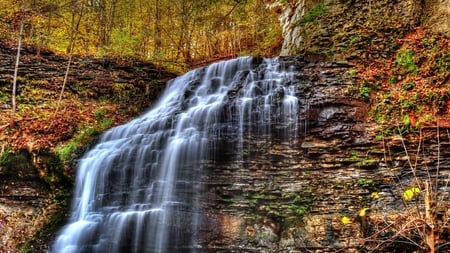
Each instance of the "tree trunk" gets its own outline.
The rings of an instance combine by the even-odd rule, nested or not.
[[[24,23],[23,25],[23,17],[21,14],[20,22],[17,52],[15,65],[14,70],[13,82],[12,93],[12,106],[10,122],[10,128],[14,128],[15,126],[15,117],[17,105],[16,100],[17,84],[17,80],[19,64],[21,48],[22,36]]]
[[[155,0],[155,13],[154,32],[154,45],[153,56],[156,57],[159,55],[161,50],[162,44],[161,35],[162,37],[161,24],[161,12],[159,0]]]
[[[55,117],[58,110],[59,110],[64,91],[67,81],[72,61],[73,51],[75,47],[75,43],[77,38],[78,33],[84,10],[83,6],[82,6],[78,9],[78,13],[73,11],[70,33],[70,39],[68,48],[69,58],[67,65],[63,82],[56,108],[55,113]]]

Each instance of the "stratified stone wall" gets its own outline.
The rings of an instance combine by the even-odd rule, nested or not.
[[[430,0],[426,3],[422,1],[406,0],[400,1],[382,0],[378,1],[358,0],[325,0],[321,1],[286,1],[289,3],[274,3],[270,6],[280,13],[280,22],[283,29],[284,40],[281,55],[294,55],[300,53],[320,53],[333,60],[346,60],[358,57],[386,57],[391,50],[392,43],[413,28],[422,24],[422,22],[436,32],[448,33],[449,29],[450,17],[449,1],[438,1]],[[316,11],[311,15],[311,11],[317,3],[323,5],[323,10]],[[377,52],[372,55],[370,45],[379,45]]]
[[[403,233],[420,243],[419,231],[409,224],[419,223],[422,218],[416,211],[423,208],[423,180],[428,179],[428,175],[435,179],[436,168],[440,168],[439,188],[442,194],[448,191],[445,186],[450,170],[450,141],[447,128],[410,129],[408,134],[404,128],[389,128],[367,121],[368,104],[357,99],[352,89],[354,81],[348,73],[352,66],[341,63],[312,62],[304,57],[281,58],[284,64],[293,66],[299,71],[296,83],[296,94],[300,102],[299,114],[300,122],[298,134],[287,139],[278,138],[275,125],[272,139],[263,141],[257,134],[245,135],[243,142],[248,146],[248,150],[240,150],[232,134],[217,145],[215,152],[223,158],[205,166],[210,169],[202,176],[202,181],[207,187],[201,199],[205,208],[203,215],[204,226],[200,231],[202,248],[228,252],[365,252],[377,249],[383,252],[393,252],[397,246],[408,252],[418,248],[406,248],[412,245],[401,243],[402,239],[394,234]],[[421,187],[422,193],[411,202],[403,200],[404,191],[412,187]],[[448,196],[442,195],[444,210],[439,211],[450,215],[445,207],[448,203]],[[441,233],[441,240],[450,240],[449,234]],[[409,212],[416,209],[414,215]]]

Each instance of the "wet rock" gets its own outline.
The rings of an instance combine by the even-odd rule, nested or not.
[[[386,215],[403,213],[405,208],[402,196],[404,189],[413,183],[410,162],[420,160],[417,165],[417,174],[426,178],[426,168],[435,168],[439,162],[441,167],[449,168],[437,156],[435,143],[439,134],[441,153],[449,144],[445,136],[447,130],[442,128],[440,132],[424,130],[430,138],[425,139],[426,154],[417,156],[410,152],[406,155],[405,150],[415,150],[420,143],[420,132],[380,137],[384,128],[367,120],[367,104],[353,97],[350,91],[353,80],[344,73],[352,66],[347,64],[317,62],[312,64],[303,57],[287,57],[282,59],[300,71],[298,75],[297,96],[302,103],[299,114],[302,123],[297,138],[286,140],[280,137],[271,138],[264,143],[259,142],[257,132],[246,136],[243,141],[249,147],[244,155],[234,146],[236,139],[231,137],[218,146],[216,152],[229,154],[227,160],[216,161],[202,177],[203,183],[207,185],[208,193],[202,200],[207,211],[216,221],[218,231],[213,239],[205,232],[209,245],[220,245],[220,249],[231,251],[242,249],[252,252],[332,252],[343,249],[347,252],[359,252],[360,248],[370,249],[370,245],[365,244],[364,238],[372,233],[376,222],[387,222]],[[362,228],[358,212],[364,208],[371,208],[370,223]],[[345,216],[349,218],[350,224],[343,224],[341,220]],[[316,75],[322,76],[317,82],[312,81]],[[450,155],[447,150],[441,157]]]

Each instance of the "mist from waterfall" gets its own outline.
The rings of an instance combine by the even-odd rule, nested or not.
[[[60,232],[52,247],[51,252],[58,253],[83,252],[193,252],[200,251],[198,228],[203,221],[200,194],[206,190],[200,179],[206,168],[203,161],[212,160],[221,152],[216,149],[217,141],[226,136],[236,136],[235,148],[238,154],[245,154],[248,148],[243,140],[250,134],[260,136],[263,141],[275,132],[288,135],[292,140],[296,138],[298,126],[298,101],[295,95],[294,70],[281,66],[277,58],[260,61],[250,56],[217,63],[191,71],[169,82],[165,91],[159,100],[148,112],[126,124],[114,128],[103,134],[99,143],[80,159],[77,173],[73,204],[69,222]],[[281,127],[274,129],[274,124]]]

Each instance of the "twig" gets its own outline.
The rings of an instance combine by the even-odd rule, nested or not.
[[[10,124],[7,124],[0,126],[0,130],[6,129],[9,125]]]

